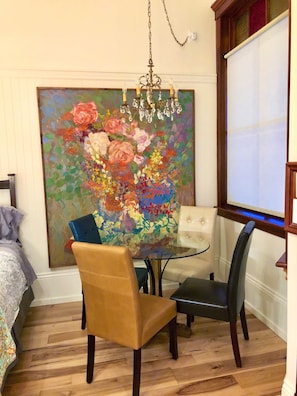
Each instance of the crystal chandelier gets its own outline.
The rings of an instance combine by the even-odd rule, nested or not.
[[[160,121],[167,117],[173,120],[174,114],[179,114],[183,111],[178,99],[178,90],[175,90],[172,84],[170,86],[169,93],[169,97],[163,99],[161,85],[162,81],[160,77],[153,72],[152,48],[151,19],[151,1],[148,0],[148,19],[149,41],[149,50],[148,73],[140,76],[136,87],[136,95],[132,102],[132,107],[138,111],[139,115],[140,121],[146,120],[148,123],[152,123],[155,114]],[[127,102],[126,90],[123,88],[123,102],[120,107],[120,113],[128,115],[130,121],[132,121],[132,115],[130,106]],[[154,96],[154,90],[158,91]]]

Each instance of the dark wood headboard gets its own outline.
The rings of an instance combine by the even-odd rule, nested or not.
[[[10,205],[16,207],[16,200],[15,181],[15,174],[8,174],[8,179],[4,180],[0,180],[0,189],[4,189],[9,190],[10,194]]]

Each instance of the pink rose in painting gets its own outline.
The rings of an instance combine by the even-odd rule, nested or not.
[[[85,143],[84,145],[85,151],[92,155],[94,152],[104,156],[106,155],[109,144],[110,146],[110,141],[107,134],[104,132],[101,132],[97,133],[89,133],[88,137],[85,139]]]
[[[115,134],[120,134],[122,133],[124,129],[122,120],[114,117],[115,118],[109,118],[103,121],[103,126],[104,130],[108,133]]]
[[[94,102],[84,103],[81,102],[76,105],[73,108],[70,113],[73,115],[73,119],[75,124],[80,125],[88,125],[96,121],[98,117],[98,113],[97,110],[96,105]]]
[[[139,152],[143,152],[151,143],[150,137],[149,137],[148,133],[143,130],[139,129],[140,128],[135,128],[133,135],[133,139],[136,141],[137,145],[137,151]]]
[[[134,162],[138,165],[139,165],[143,164],[144,160],[144,157],[140,155],[136,154],[134,157]]]
[[[109,162],[112,164],[117,164],[120,166],[124,166],[132,162],[134,158],[133,146],[129,143],[128,142],[112,141],[110,145],[108,150],[109,154]]]

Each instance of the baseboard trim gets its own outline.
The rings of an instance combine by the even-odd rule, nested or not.
[[[246,282],[246,298],[245,302],[247,309],[251,312],[260,320],[264,323],[281,338],[286,341],[287,333],[286,323],[287,301],[280,295],[276,292],[270,289],[265,285],[251,276],[247,275]],[[266,312],[270,309],[269,316]]]
[[[78,270],[75,266],[75,268],[50,271],[43,273],[37,273],[37,279],[32,286],[35,298],[30,306],[39,306],[63,303],[67,302],[80,301],[82,297],[81,290],[81,283]]]
[[[267,286],[251,275],[247,274],[246,277],[246,293],[245,304],[247,309],[266,325],[280,337],[286,341],[287,333],[287,300],[281,295]],[[223,269],[223,274],[229,273],[230,264],[224,260],[220,260],[220,268]]]
[[[296,387],[295,383],[288,383],[288,382],[285,377],[285,380],[284,380],[281,392],[281,396],[295,396],[296,394]]]

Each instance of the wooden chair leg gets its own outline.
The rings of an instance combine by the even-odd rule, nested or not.
[[[246,319],[244,303],[243,304],[240,312],[240,316],[242,328],[245,340],[249,340],[249,337],[247,323]]]
[[[87,383],[91,383],[93,379],[94,362],[95,346],[95,336],[91,335],[88,335],[88,348],[87,367]]]
[[[141,348],[137,350],[134,350],[134,354],[133,381],[133,396],[139,396],[140,386],[141,365],[141,364]]]
[[[143,286],[143,292],[146,294],[148,294],[148,283],[146,282]]]
[[[191,325],[194,321],[194,315],[188,314],[187,313],[186,326],[190,328],[191,328]]]
[[[85,308],[84,295],[82,291],[82,315],[81,324],[81,328],[83,331],[86,327],[86,313]]]
[[[234,322],[230,322],[230,331],[232,343],[233,351],[236,364],[237,367],[242,367],[240,354],[239,349],[238,341],[237,330],[236,321]]]
[[[172,358],[176,360],[178,358],[178,354],[177,335],[177,328],[176,317],[175,317],[168,323],[169,333],[169,342],[170,348],[169,348],[172,355]]]

